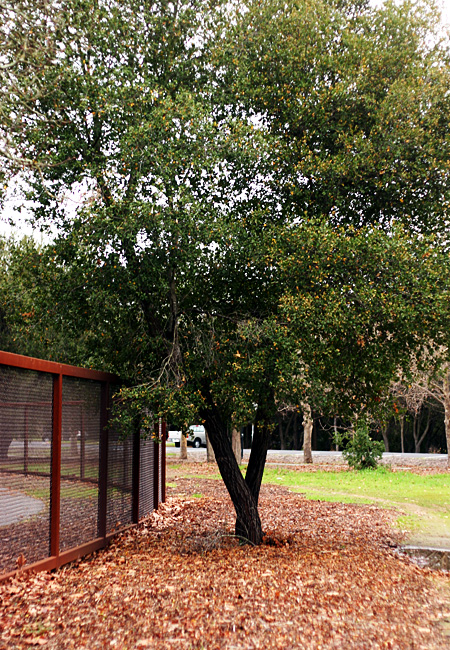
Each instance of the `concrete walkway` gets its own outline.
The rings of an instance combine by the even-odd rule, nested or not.
[[[17,491],[12,491],[8,489],[0,487],[0,527],[13,524],[37,514],[44,509],[45,504],[42,500],[31,497]]]

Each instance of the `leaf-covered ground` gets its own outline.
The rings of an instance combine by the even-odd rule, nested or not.
[[[23,575],[1,586],[0,648],[11,649],[38,646],[49,648],[126,649],[130,648],[219,649],[371,649],[380,648],[442,650],[450,646],[450,574],[421,569],[395,553],[396,538],[392,524],[396,514],[375,507],[310,501],[281,487],[263,486],[260,510],[267,535],[263,547],[241,547],[233,535],[233,509],[220,481],[172,476],[168,501],[141,526],[122,535],[107,549],[51,574]]]

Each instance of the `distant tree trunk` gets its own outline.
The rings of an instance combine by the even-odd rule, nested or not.
[[[312,464],[313,462],[311,446],[312,433],[313,429],[313,421],[311,409],[309,403],[304,402],[300,405],[302,406],[303,416],[304,441],[303,445],[304,457],[304,462],[308,464]]]
[[[294,427],[293,435],[294,439],[294,449],[296,450],[300,450],[300,438],[298,426],[298,413],[296,410],[294,413],[293,425]]]
[[[404,448],[404,416],[403,414],[400,418],[400,427],[401,447],[401,452],[402,454],[405,453]]]
[[[180,459],[183,460],[187,460],[188,457],[187,452],[187,437],[182,431],[180,438]]]
[[[427,420],[424,431],[420,436],[420,432],[422,420],[422,414],[419,418],[415,416],[414,421],[413,430],[413,434],[415,445],[415,453],[420,453],[421,445],[429,429],[430,423],[431,418],[430,409],[427,409]]]
[[[381,431],[385,447],[385,451],[388,452],[389,452],[389,448],[388,429],[388,422],[386,425],[381,427]]]
[[[78,455],[78,450],[77,439],[78,431],[75,430],[71,432],[70,439],[70,453],[76,456]]]
[[[335,450],[338,451],[339,451],[339,446],[336,442],[337,430],[337,416],[334,416],[333,423],[334,434],[335,446]]]
[[[443,384],[444,402],[444,418],[448,460],[447,461],[447,468],[450,472],[450,373],[447,373],[444,378]]]
[[[280,449],[283,450],[285,449],[285,444],[283,432],[283,424],[281,415],[278,415],[278,426],[280,441]]]
[[[8,454],[9,448],[13,439],[13,434],[8,431],[0,431],[0,460],[5,462],[8,458]]]
[[[207,458],[207,462],[210,463],[215,462],[215,457],[213,448],[210,441],[208,434],[206,430],[206,444]]]
[[[261,544],[263,536],[261,523],[258,511],[258,494],[267,451],[267,446],[264,451],[264,439],[260,439],[256,428],[246,478],[244,478],[237,463],[227,431],[227,424],[223,420],[208,390],[203,391],[209,398],[207,407],[203,408],[200,414],[204,420],[215,455],[220,472],[233,504],[236,514],[236,534],[242,539],[256,545]]]
[[[241,437],[240,432],[237,428],[232,428],[232,447],[236,460],[239,466],[241,463]]]

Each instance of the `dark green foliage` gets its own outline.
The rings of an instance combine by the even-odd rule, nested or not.
[[[359,420],[354,432],[338,433],[335,437],[336,444],[343,447],[343,455],[350,467],[356,470],[371,469],[377,467],[384,451],[384,443],[372,440],[370,436],[369,428],[365,420]]]

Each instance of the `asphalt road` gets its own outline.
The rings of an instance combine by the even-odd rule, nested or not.
[[[425,467],[445,468],[447,464],[447,454],[418,454],[384,453],[381,462],[387,465],[393,465],[399,467],[410,467],[414,466]],[[283,450],[269,450],[267,456],[267,464],[278,464],[297,465],[304,463],[303,451]],[[313,451],[313,462],[320,464],[346,464],[342,456],[342,452],[330,451]],[[206,461],[206,448],[195,449],[188,446],[188,460],[194,462],[199,462]],[[174,460],[179,457],[180,451],[178,448],[168,446],[166,449],[167,457]],[[250,453],[250,449],[245,449],[243,456],[244,462],[248,461]]]

